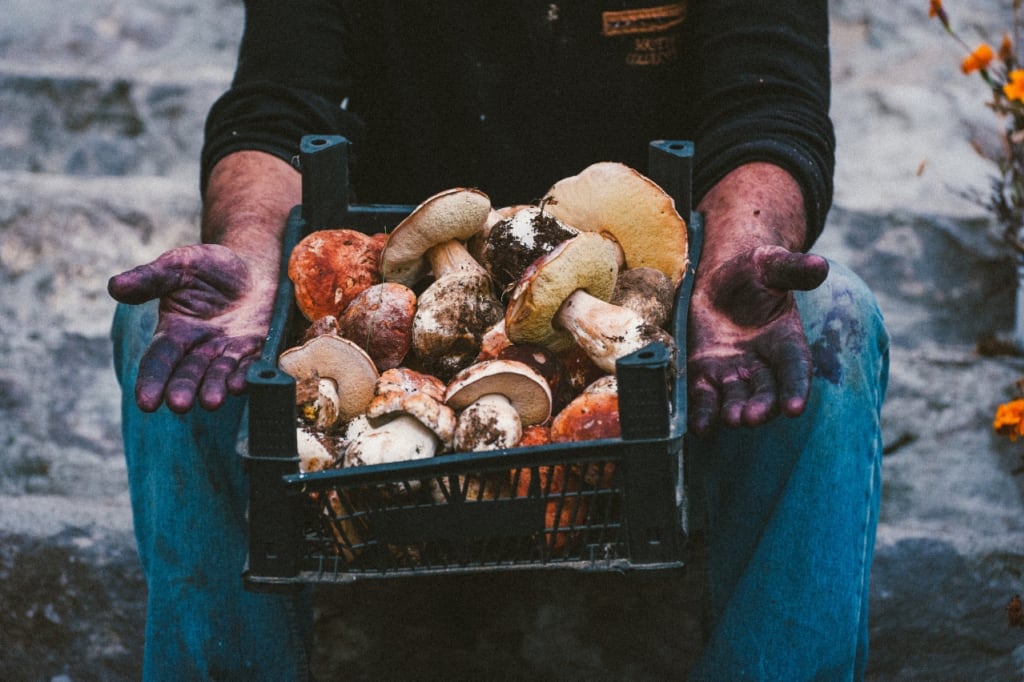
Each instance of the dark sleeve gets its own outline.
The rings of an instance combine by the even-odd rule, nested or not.
[[[699,101],[696,109],[701,115],[695,135],[695,193],[698,199],[729,171],[747,162],[766,161],[783,167],[795,178],[803,190],[809,233],[805,247],[809,248],[821,231],[832,200],[835,138],[828,112],[830,101],[830,73],[828,8],[825,0],[712,0],[696,3],[698,40],[702,63]]]
[[[337,3],[330,0],[246,0],[246,20],[235,74],[230,89],[215,102],[207,117],[201,161],[201,189],[204,193],[210,171],[217,161],[236,150],[257,150],[267,152],[288,161],[297,154],[301,136],[308,134],[340,134],[356,142],[361,138],[363,126],[357,116],[341,108],[352,87],[351,62],[347,50],[349,37]]]

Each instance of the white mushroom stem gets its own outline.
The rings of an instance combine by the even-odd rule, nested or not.
[[[432,430],[411,415],[401,415],[386,423],[358,434],[349,444],[344,456],[344,467],[371,465],[432,457],[438,450],[439,440]]]
[[[460,240],[452,239],[431,247],[427,252],[427,257],[430,263],[432,272],[435,279],[439,279],[448,275],[462,274],[487,275],[486,271],[472,256],[465,245]]]
[[[318,471],[329,468],[334,462],[335,456],[315,434],[304,428],[298,428],[297,433],[297,452],[300,472],[306,473]]]
[[[514,447],[522,439],[522,422],[518,411],[507,396],[495,393],[482,396],[459,413],[454,439],[455,451],[486,451]]]
[[[412,326],[412,346],[418,360],[425,371],[446,380],[460,370],[474,361],[479,351],[483,334],[503,317],[503,306],[494,294],[489,277],[485,269],[473,259],[461,242],[453,240],[431,248],[429,258],[436,280],[420,295]]]
[[[599,368],[613,374],[617,359],[642,348],[654,341],[671,342],[669,335],[647,323],[640,315],[630,310],[607,302],[593,296],[582,290],[577,290],[564,300],[554,319],[554,324],[568,331]]]
[[[339,422],[340,416],[340,399],[337,384],[333,379],[321,377],[316,382],[316,394],[312,401],[302,405],[304,417],[315,424],[317,428],[325,430],[330,428]]]

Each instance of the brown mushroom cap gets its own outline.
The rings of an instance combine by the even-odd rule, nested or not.
[[[608,376],[593,383],[556,415],[552,422],[550,434],[552,442],[560,442],[579,441],[621,437],[621,431],[619,417],[617,383],[614,376]]]
[[[548,192],[550,199],[546,209],[558,219],[578,229],[611,235],[621,245],[627,268],[653,267],[667,274],[675,287],[679,285],[686,270],[688,249],[686,223],[676,210],[674,200],[653,181],[623,163],[601,162],[589,166],[579,174],[557,181]]]
[[[522,424],[527,425],[545,422],[550,416],[552,401],[550,389],[543,376],[523,362],[511,360],[490,360],[465,368],[448,384],[444,402],[457,411],[461,410],[487,395],[498,394],[506,397],[518,413]]]
[[[323,378],[331,379],[338,387],[338,419],[344,422],[363,412],[373,398],[378,372],[371,358],[356,344],[335,334],[328,333],[316,337],[299,346],[288,349],[281,353],[278,362],[280,369],[299,381],[318,381]]]
[[[435,194],[423,202],[390,233],[380,259],[380,266],[384,279],[412,286],[424,277],[429,269],[429,263],[425,256],[428,250],[434,246],[454,239],[464,241],[482,229],[491,211],[490,198],[478,189],[456,188]]]
[[[618,270],[617,254],[618,248],[615,243],[596,233],[584,232],[562,244],[529,266],[512,292],[506,311],[506,332],[512,343],[531,343],[543,346],[556,353],[568,349],[573,341],[569,332],[553,327],[552,322],[563,302],[575,291],[583,290],[592,296],[607,301],[613,293]]]
[[[356,295],[368,287],[382,281],[378,264],[384,240],[350,229],[329,229],[314,232],[303,239],[295,246],[289,258],[288,275],[295,287],[295,297],[298,308],[307,319],[311,321],[329,315],[338,316]]]
[[[379,370],[383,371],[399,366],[411,347],[413,318],[416,310],[416,295],[410,288],[396,282],[384,282],[370,287],[361,292],[348,306],[337,323],[340,334],[361,346],[373,359]]]
[[[573,389],[565,364],[561,358],[544,347],[532,344],[512,344],[504,347],[495,355],[498,359],[519,361],[529,366],[543,376],[549,386],[552,397],[552,411],[556,412],[564,407],[579,391]]]

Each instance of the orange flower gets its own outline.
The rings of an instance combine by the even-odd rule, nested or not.
[[[993,423],[993,428],[1000,435],[1007,436],[1012,442],[1024,434],[1024,399],[1016,399],[1011,402],[999,405]],[[1021,76],[1024,77],[1024,71]]]
[[[968,74],[974,71],[986,69],[995,55],[991,46],[986,43],[980,43],[971,54],[964,58],[961,65],[961,69],[964,74]]]
[[[948,17],[945,11],[941,0],[930,0],[929,11],[929,18],[938,18],[945,28],[948,30],[950,29]]]
[[[1024,102],[1024,69],[1014,69],[1008,73],[1009,82],[1003,86],[1003,94],[1011,101],[1015,100],[1020,102]]]

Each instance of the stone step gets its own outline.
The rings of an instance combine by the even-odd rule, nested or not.
[[[112,368],[109,327],[115,305],[106,292],[106,280],[115,273],[151,259],[168,248],[197,239],[199,206],[198,193],[191,182],[155,177],[111,178],[81,178],[20,172],[0,172],[0,317],[4,321],[0,344],[0,442],[5,455],[0,461],[0,495],[29,493],[100,499],[119,495],[126,489],[119,428],[119,391]]]
[[[4,21],[0,23],[0,63],[11,64],[58,66],[70,71],[149,79],[160,78],[184,79],[222,77],[232,69],[244,19],[244,6],[242,0],[101,0],[73,3],[50,0],[5,0]]]
[[[145,78],[48,69],[44,71],[12,69],[9,64],[0,65],[0,168],[77,176],[110,176],[151,175],[173,177],[198,183],[198,166],[206,114],[213,101],[227,88],[228,80],[220,77],[183,80]]]

